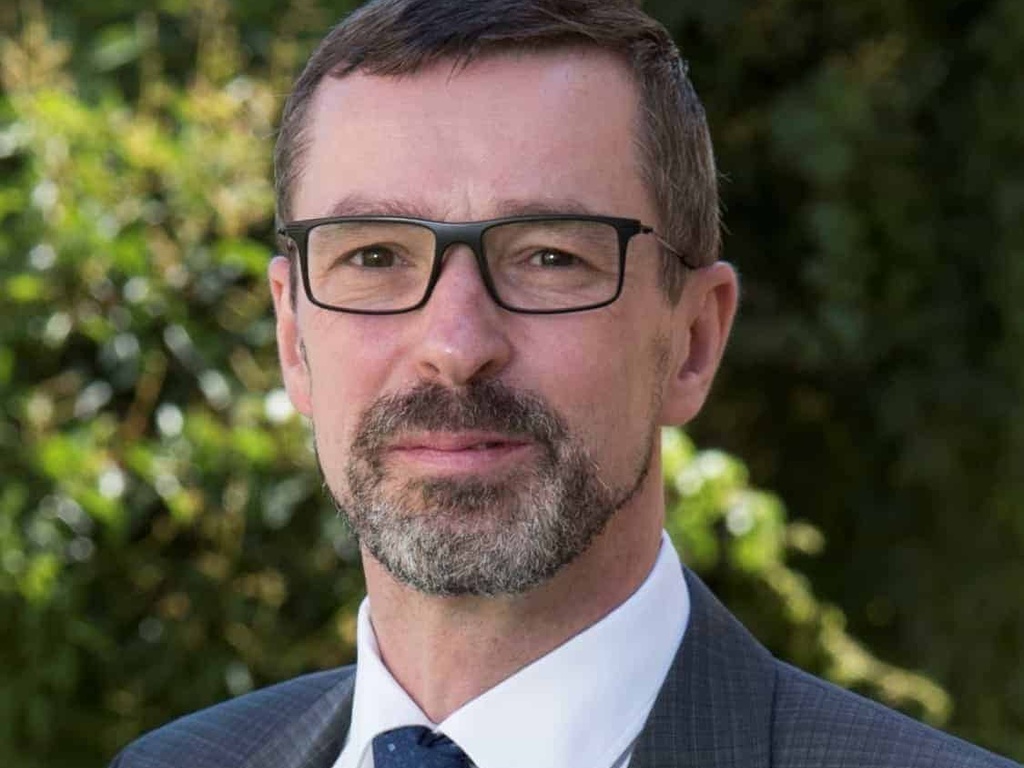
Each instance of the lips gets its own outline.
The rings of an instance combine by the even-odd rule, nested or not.
[[[490,432],[429,432],[403,435],[388,446],[386,453],[390,458],[399,462],[408,470],[417,474],[422,473],[448,475],[468,474],[477,475],[508,471],[519,465],[535,444],[532,440],[522,437]]]
[[[433,451],[446,452],[479,451],[494,449],[505,449],[528,445],[530,441],[524,438],[494,433],[465,432],[457,433],[434,433],[407,435],[395,441],[389,447],[392,451]]]

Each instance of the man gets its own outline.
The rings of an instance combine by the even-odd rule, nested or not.
[[[134,743],[114,763],[121,766],[385,768],[391,766],[638,768],[645,766],[1010,766],[1008,762],[776,662],[679,563],[664,535],[658,429],[693,419],[709,391],[737,305],[737,275],[720,260],[716,171],[702,109],[666,31],[625,0],[379,0],[363,7],[330,33],[307,65],[286,106],[277,148],[278,209],[283,252],[269,267],[282,369],[292,403],[311,421],[326,487],[360,539],[369,595],[359,614],[358,666],[316,674],[251,694],[178,721]]]

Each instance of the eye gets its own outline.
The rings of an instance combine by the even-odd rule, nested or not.
[[[581,260],[573,255],[562,251],[551,249],[543,249],[534,253],[531,257],[529,263],[533,265],[541,267],[562,268],[582,266]]]
[[[362,268],[386,268],[395,266],[397,262],[396,254],[388,248],[377,246],[370,246],[354,251],[344,259],[345,263]]]

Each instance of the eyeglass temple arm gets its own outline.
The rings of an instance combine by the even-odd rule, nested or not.
[[[657,241],[661,247],[678,258],[686,269],[698,269],[688,262],[686,256],[673,246],[651,226],[643,225],[639,231],[643,234],[651,234]]]

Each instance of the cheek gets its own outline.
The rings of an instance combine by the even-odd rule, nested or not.
[[[325,451],[336,450],[334,446],[347,444],[362,414],[386,389],[394,353],[395,338],[381,318],[369,318],[320,312],[312,314],[303,334],[310,377],[313,426],[317,434],[318,448]]]
[[[595,333],[553,334],[554,338],[569,338],[573,342],[545,345],[542,338],[530,339],[531,357],[537,366],[542,358],[545,364],[536,381],[527,385],[534,387],[569,421],[571,430],[584,442],[601,467],[610,472],[631,471],[636,461],[636,454],[651,433],[651,422],[658,416],[653,412],[654,388],[662,386],[657,376],[657,357],[661,348],[649,335],[642,338],[627,325],[613,321]]]

